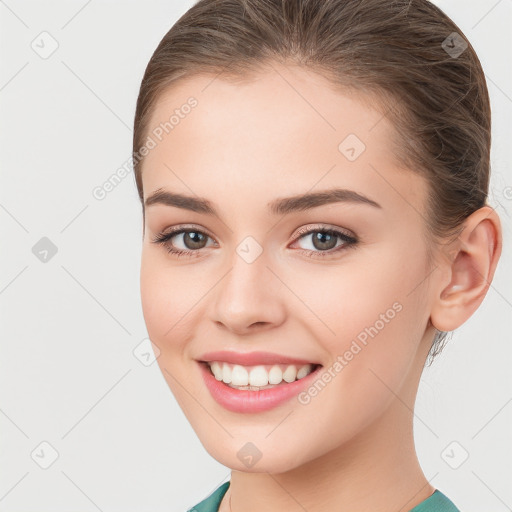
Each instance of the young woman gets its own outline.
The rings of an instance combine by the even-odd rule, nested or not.
[[[135,177],[144,213],[141,294],[144,318],[165,379],[206,450],[222,464],[232,469],[231,479],[191,510],[228,512],[327,511],[458,511],[450,499],[427,481],[416,456],[413,434],[414,403],[422,370],[441,350],[447,333],[462,325],[481,304],[492,280],[501,251],[501,224],[495,211],[486,203],[489,180],[490,108],[485,79],[478,57],[460,29],[438,8],[426,0],[201,0],[182,16],[161,41],[147,66],[138,98],[134,128]]]

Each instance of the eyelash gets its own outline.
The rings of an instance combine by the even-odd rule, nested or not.
[[[318,233],[334,235],[338,236],[344,243],[342,245],[326,251],[315,251],[304,249],[297,249],[302,253],[311,258],[325,258],[344,249],[353,248],[358,242],[357,238],[337,229],[331,228],[326,228],[314,227],[312,228],[302,228],[297,234],[294,243],[304,237],[312,233]],[[198,233],[207,237],[212,238],[206,232],[190,227],[186,228],[178,226],[167,233],[162,232],[152,239],[152,242],[163,245],[166,250],[178,258],[183,257],[195,257],[199,256],[200,249],[192,250],[174,249],[169,243],[170,239],[180,234],[191,232]],[[311,255],[312,252],[315,256]]]

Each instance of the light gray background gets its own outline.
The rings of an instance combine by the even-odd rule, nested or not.
[[[182,511],[201,500],[229,476],[229,469],[209,457],[174,400],[156,363],[145,367],[132,351],[147,337],[140,304],[139,281],[142,217],[132,174],[127,177],[101,202],[91,193],[121,167],[130,155],[135,102],[143,71],[158,42],[193,1],[67,1],[1,0],[0,130],[2,147],[0,205],[2,243],[0,272],[1,338],[0,375],[0,512],[33,511]],[[465,512],[512,510],[512,385],[510,376],[512,295],[511,262],[512,153],[511,0],[468,2],[438,1],[473,43],[487,75],[493,113],[492,180],[490,202],[500,214],[504,229],[504,250],[495,280],[481,308],[455,335],[432,368],[424,372],[416,405],[415,428],[418,455],[426,476]],[[49,238],[59,251],[44,264],[32,251],[43,236]],[[51,41],[42,32],[47,31],[60,45],[50,57],[42,59],[30,45],[51,48]],[[46,470],[40,466],[51,462],[51,450],[44,441],[58,451],[58,458]],[[470,457],[457,469],[451,468],[461,462],[466,450]]]

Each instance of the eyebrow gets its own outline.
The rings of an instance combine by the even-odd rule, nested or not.
[[[278,198],[271,201],[267,204],[270,213],[277,215],[282,215],[298,211],[303,211],[327,204],[339,202],[357,203],[371,206],[377,208],[383,208],[377,202],[355,191],[347,189],[336,188],[312,193],[306,193],[284,198]],[[220,218],[219,214],[210,201],[200,197],[194,197],[167,191],[160,188],[151,194],[145,201],[145,207],[158,204],[180,208],[204,214],[215,216]]]

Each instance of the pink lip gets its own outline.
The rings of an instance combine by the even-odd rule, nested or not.
[[[318,368],[302,379],[289,383],[278,385],[272,388],[256,391],[235,389],[216,379],[210,370],[207,363],[199,362],[204,381],[213,398],[223,407],[233,412],[244,413],[256,413],[269,410],[296,396],[316,378],[322,366],[318,366]]]
[[[293,364],[297,365],[316,364],[320,364],[314,362],[296,358],[292,358],[284,355],[266,352],[251,352],[245,353],[229,351],[216,351],[205,353],[197,359],[202,362],[209,361],[218,361],[247,366],[279,364]]]

